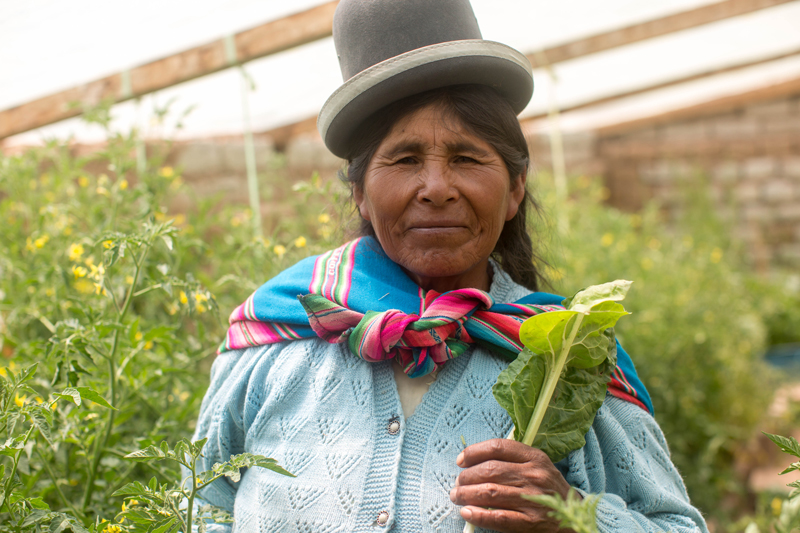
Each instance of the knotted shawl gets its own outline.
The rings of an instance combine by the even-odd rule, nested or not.
[[[470,344],[479,344],[512,361],[523,348],[519,338],[520,324],[529,317],[544,312],[561,309],[562,297],[538,291],[512,303],[495,303],[491,295],[478,289],[460,289],[442,293],[425,291],[414,283],[399,266],[388,258],[374,238],[364,236],[324,254],[303,260],[281,273],[258,289],[231,314],[229,330],[219,352],[317,336],[331,343],[346,343],[352,353],[368,362],[374,362],[397,358],[406,374],[413,378],[428,374],[466,351]],[[648,393],[638,377],[630,357],[617,342],[617,366],[607,387],[610,394],[631,402],[652,413],[652,405]]]

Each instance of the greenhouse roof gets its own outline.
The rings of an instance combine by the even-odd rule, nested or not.
[[[128,1],[75,0],[68,3],[50,0],[0,1],[0,111],[155,60],[321,4],[318,0],[271,1],[233,0],[223,3],[206,0]],[[558,63],[552,67],[556,83],[544,69],[534,70],[536,92],[524,116],[545,113],[552,100],[565,108],[696,74],[698,79],[565,114],[561,124],[567,129],[578,130],[629,120],[800,77],[800,1],[795,1]],[[713,3],[694,0],[628,0],[543,2],[527,0],[471,0],[485,39],[506,43],[526,53]],[[262,131],[312,117],[341,80],[331,37],[248,62],[244,67],[256,85],[248,99],[253,130]],[[180,137],[195,137],[241,133],[243,125],[242,78],[237,69],[228,69],[114,106],[115,123],[122,128],[138,124],[154,137],[164,132],[150,122],[153,107],[175,99],[175,111],[193,106]],[[78,141],[92,142],[103,137],[99,130],[72,119],[7,138],[7,144],[31,144],[45,137],[74,135]],[[748,62],[757,64],[706,77],[698,74]],[[759,63],[760,59],[784,57]]]

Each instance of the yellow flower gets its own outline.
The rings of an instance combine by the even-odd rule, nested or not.
[[[45,295],[48,297],[53,297],[55,294],[55,289],[53,288],[47,288],[45,291]]]
[[[79,261],[84,252],[84,247],[80,244],[72,244],[69,248],[68,255],[69,253],[69,260],[75,262]]]
[[[121,506],[121,511],[124,512],[127,510],[127,506],[124,500]]]
[[[201,304],[196,304],[195,308],[197,312],[201,314],[205,312],[207,309],[205,305]]]
[[[305,237],[304,236],[300,236],[294,240],[294,243],[295,247],[301,248],[306,246],[307,242]]]
[[[98,179],[98,185],[103,186],[107,185],[109,183],[109,179],[107,175],[105,174],[101,174]]]
[[[75,285],[76,290],[83,294],[92,294],[95,290],[94,284],[86,280],[82,279],[76,282]]]
[[[208,297],[205,294],[198,292],[194,294],[195,299],[198,304],[203,303],[208,301]]]
[[[614,238],[613,234],[609,233],[605,233],[602,237],[601,239],[601,243],[603,247],[609,247],[614,242]]]
[[[91,270],[91,272],[89,275],[90,278],[95,280],[101,282],[104,277],[105,271],[103,264],[97,265],[92,264],[94,263],[87,263]]]
[[[75,279],[81,278],[86,276],[88,272],[86,268],[82,266],[77,265],[73,265],[72,267],[72,271],[74,275]]]
[[[175,315],[179,309],[177,305],[177,304],[172,303],[167,306],[167,310],[170,315]]]
[[[5,379],[7,376],[7,371],[5,367],[0,367],[0,376],[4,377]]]
[[[95,293],[95,294],[99,295],[101,294],[106,297],[107,293],[107,292],[102,283],[94,283]]]
[[[43,398],[39,396],[36,396],[35,399],[36,403],[40,405],[44,402]]]
[[[782,504],[783,503],[781,499],[777,497],[775,497],[771,502],[771,507],[772,511],[775,516],[779,516],[781,514]]]
[[[69,227],[65,227],[63,231],[63,234],[66,236],[70,236],[72,233],[72,229]]]
[[[89,185],[89,179],[84,175],[83,175],[78,178],[78,183],[80,187],[85,188]]]
[[[119,182],[119,186],[120,190],[125,190],[128,188],[128,184],[129,185],[127,180],[124,179]]]
[[[135,335],[134,337],[136,341],[140,341],[143,337],[143,335],[141,331],[138,331]]]
[[[326,224],[330,222],[330,216],[327,214],[320,214],[318,217],[318,222],[322,224]]]
[[[196,477],[196,484],[198,487],[202,486],[203,483],[200,477]]]
[[[234,227],[237,227],[241,225],[243,223],[237,214],[236,216],[232,217],[231,221],[231,225]]]
[[[185,305],[188,304],[188,298],[185,292],[184,291],[180,291],[179,295],[179,299],[180,303]]]
[[[29,251],[34,252],[36,251],[36,247],[34,246],[33,241],[29,236],[26,240],[26,249]]]
[[[16,405],[19,407],[23,407],[26,399],[27,399],[27,396],[21,396],[17,393],[14,400]]]
[[[185,215],[181,213],[180,213],[175,216],[173,220],[175,225],[182,225],[185,223],[186,219]]]
[[[331,236],[332,232],[332,228],[328,225],[324,225],[319,228],[319,234],[323,239],[327,239]]]
[[[144,348],[146,350],[151,350],[153,347],[153,341],[150,340],[145,343]]]
[[[102,242],[104,249],[110,249],[112,248],[114,244],[112,240],[106,240]]]
[[[96,192],[97,194],[105,196],[109,196],[110,194],[108,190],[104,187],[100,186],[96,188]]]
[[[33,286],[28,286],[27,288],[27,292],[30,294],[34,294],[36,291],[35,287]]]
[[[182,184],[183,183],[182,178],[178,177],[173,180],[170,186],[170,189],[174,190],[178,190]]]
[[[34,242],[35,247],[39,249],[43,248],[49,240],[49,236],[45,235],[44,236],[37,238]]]
[[[126,284],[131,285],[134,283],[134,279],[133,276],[127,275],[125,278],[125,280]]]
[[[122,531],[120,527],[116,525],[108,525],[103,529],[103,533],[121,533],[121,530]]]
[[[161,177],[168,178],[172,178],[175,174],[174,169],[170,166],[165,166],[160,169],[159,174]]]
[[[711,253],[710,258],[711,262],[716,264],[720,262],[723,256],[723,251],[719,248],[714,248]]]
[[[129,506],[134,506],[139,505],[139,501],[135,499],[131,499],[129,503]]]
[[[277,245],[273,248],[273,252],[280,258],[286,253],[286,248],[282,245]]]

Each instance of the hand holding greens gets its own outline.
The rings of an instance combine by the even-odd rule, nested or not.
[[[524,322],[520,331],[520,339],[525,347],[518,357],[499,376],[492,390],[496,400],[510,414],[515,426],[513,439],[544,450],[554,463],[585,444],[584,437],[605,397],[606,387],[616,363],[616,343],[613,327],[622,316],[628,314],[619,302],[624,298],[631,285],[630,281],[618,280],[586,288],[564,302],[565,310],[543,313],[532,317]]]

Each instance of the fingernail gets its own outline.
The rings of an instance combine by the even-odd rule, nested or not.
[[[457,465],[459,465],[460,466],[463,462],[464,458],[464,454],[462,451],[458,456],[456,460]]]
[[[468,521],[472,519],[472,514],[473,514],[470,508],[466,507],[462,508],[460,513],[462,517],[463,518]]]
[[[455,502],[456,496],[456,490],[454,487],[450,492],[449,494],[451,501]]]

